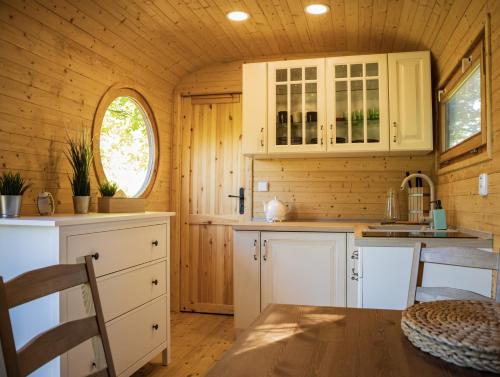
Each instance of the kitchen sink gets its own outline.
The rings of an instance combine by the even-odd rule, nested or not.
[[[367,227],[370,231],[391,232],[457,232],[457,229],[438,230],[430,228],[428,224],[379,224],[375,225],[370,225]]]

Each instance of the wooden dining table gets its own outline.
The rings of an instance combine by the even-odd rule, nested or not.
[[[407,339],[401,329],[402,310],[385,310],[272,304],[267,307],[246,331],[241,334],[234,344],[214,366],[206,377],[330,377],[338,376],[347,377],[370,377],[383,376],[402,377],[411,376],[426,377],[499,376],[494,374],[457,366],[425,353],[414,347]]]

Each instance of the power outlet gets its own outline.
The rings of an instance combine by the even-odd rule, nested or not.
[[[484,173],[483,173],[479,175],[479,195],[483,197],[487,196],[488,194],[488,174]]]

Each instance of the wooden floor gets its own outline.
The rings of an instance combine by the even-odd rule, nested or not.
[[[163,367],[159,356],[135,373],[132,377],[187,377],[204,376],[212,366],[234,342],[234,323],[233,316],[190,313],[172,313],[172,353],[171,364],[167,367]]]

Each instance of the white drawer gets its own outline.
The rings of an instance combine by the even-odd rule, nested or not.
[[[112,321],[106,325],[113,359],[117,375],[119,375],[147,354],[166,341],[167,332],[166,319],[166,296],[164,295],[155,300]],[[78,377],[85,376],[100,369],[105,365],[100,340],[92,339],[72,349],[67,355],[67,375],[71,377]],[[159,329],[153,328],[157,324]],[[99,357],[95,357],[96,353]]]
[[[143,304],[166,293],[166,261],[153,264],[131,270],[126,270],[99,278],[98,283],[99,294],[101,299],[104,317],[106,322]]]
[[[98,278],[98,288],[105,321],[107,322],[166,293],[166,261],[159,262],[151,262],[147,264],[124,270]],[[95,313],[92,306],[87,304],[91,301],[84,297],[90,297],[89,290],[79,286],[67,290],[64,296],[67,301],[67,312],[68,320],[73,320],[86,317]]]
[[[157,259],[166,257],[167,245],[167,230],[165,225],[150,226],[117,230],[97,233],[69,236],[67,241],[68,245],[67,254],[69,263],[83,262],[82,256],[98,253],[98,259],[94,259],[94,266],[97,277],[121,270]]]
[[[162,297],[138,310],[127,314],[113,322],[107,327],[115,368],[118,375],[137,361],[166,341],[167,332],[166,319],[166,295]],[[157,330],[152,326],[158,326]]]

